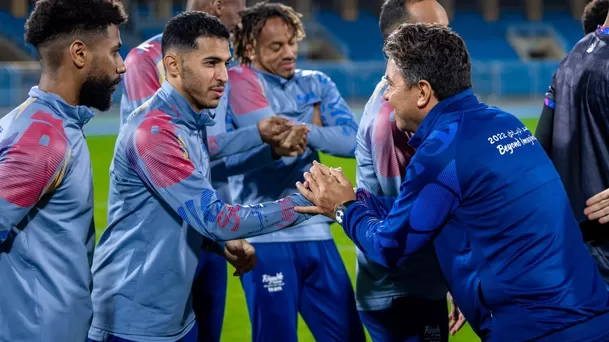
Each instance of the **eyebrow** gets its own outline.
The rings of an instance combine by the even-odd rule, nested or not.
[[[205,57],[203,61],[206,62],[213,62],[217,63],[222,62],[226,62],[231,60],[231,58],[230,58],[227,60],[224,59],[217,56],[207,56],[209,57]]]

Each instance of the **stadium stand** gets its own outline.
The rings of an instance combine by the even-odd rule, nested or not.
[[[537,34],[546,35],[551,43],[561,49],[560,57],[582,37],[582,30],[579,21],[567,10],[549,10],[544,12],[542,20],[537,22],[528,21],[523,10],[502,10],[497,21],[486,20],[478,9],[460,10],[458,6],[450,25],[464,38],[474,62],[473,69],[474,85],[478,95],[499,98],[508,97],[527,98],[543,94],[560,59],[548,60],[531,59],[529,55],[540,54],[535,49],[535,38],[532,45],[514,46],[514,42],[527,41],[528,34],[537,39]],[[384,71],[384,58],[381,52],[382,38],[378,30],[377,13],[361,10],[356,20],[344,20],[340,13],[321,5],[314,8],[306,19],[307,39],[301,46],[300,57],[300,67],[318,69],[328,74],[335,82],[345,97],[354,100],[367,98]],[[30,85],[30,81],[37,78],[36,68],[27,63],[1,63],[0,68],[0,107],[10,107],[21,101]],[[130,10],[130,24],[122,34],[125,47],[120,51],[123,56],[139,41],[152,37],[162,30],[164,20],[155,17],[154,2],[136,2]],[[21,51],[32,61],[38,59],[35,50],[23,42],[24,17],[13,17],[8,10],[0,10],[0,45],[8,44]],[[168,14],[178,13],[183,5],[176,1]]]

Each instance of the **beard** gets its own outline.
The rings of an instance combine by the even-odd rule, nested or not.
[[[217,107],[218,103],[216,102],[208,102],[204,97],[205,92],[204,91],[205,88],[202,83],[192,71],[190,68],[183,64],[181,75],[182,81],[182,87],[184,92],[188,94],[194,103],[192,104],[200,110],[205,109],[212,109]]]
[[[80,93],[80,105],[95,108],[101,111],[107,111],[112,105],[113,86],[120,84],[121,78],[119,75],[115,80],[108,76],[98,76],[90,75],[81,86]]]

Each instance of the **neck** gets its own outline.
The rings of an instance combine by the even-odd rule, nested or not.
[[[267,69],[258,62],[256,61],[252,61],[251,65],[257,69],[266,73],[280,77],[284,79],[290,80],[291,79],[293,75],[287,78],[281,75],[275,73]]]
[[[38,87],[45,92],[55,94],[62,98],[68,105],[76,106],[80,104],[80,87],[77,87],[75,82],[67,77],[61,77],[61,69],[56,74],[43,71]]]
[[[252,62],[252,66],[253,66],[257,69],[262,71],[273,74],[270,72],[259,63],[259,62],[255,60],[253,61]]]

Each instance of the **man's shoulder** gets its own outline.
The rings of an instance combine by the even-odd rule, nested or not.
[[[229,81],[233,81],[231,79],[232,76],[239,77],[252,77],[256,78],[258,76],[257,75],[256,71],[249,66],[244,64],[240,64],[231,67],[228,69]]]
[[[257,72],[250,67],[246,65],[238,65],[228,69],[229,88],[228,90],[230,95],[230,90],[234,89],[241,90],[241,88],[246,87],[256,86],[260,83]]]
[[[130,50],[126,58],[126,62],[131,61],[137,61],[150,60],[154,62],[161,56],[162,52],[161,45],[162,33],[143,42]]]
[[[7,134],[22,133],[35,123],[44,125],[56,132],[67,141],[69,142],[68,135],[65,131],[69,129],[66,125],[64,118],[59,114],[55,108],[36,98],[31,97],[6,115],[0,121],[0,139]]]
[[[323,85],[332,82],[331,78],[323,72],[318,70],[302,69],[296,69],[294,76],[301,80],[317,83]]]
[[[590,58],[594,59],[598,59],[604,62],[609,55],[609,46],[607,38],[601,39],[595,31],[585,36],[580,40],[579,40],[562,60],[558,69],[557,74],[561,74],[568,70],[570,75],[573,71],[571,70],[588,68],[590,67],[589,63],[584,63],[583,59],[586,58],[590,61]]]

